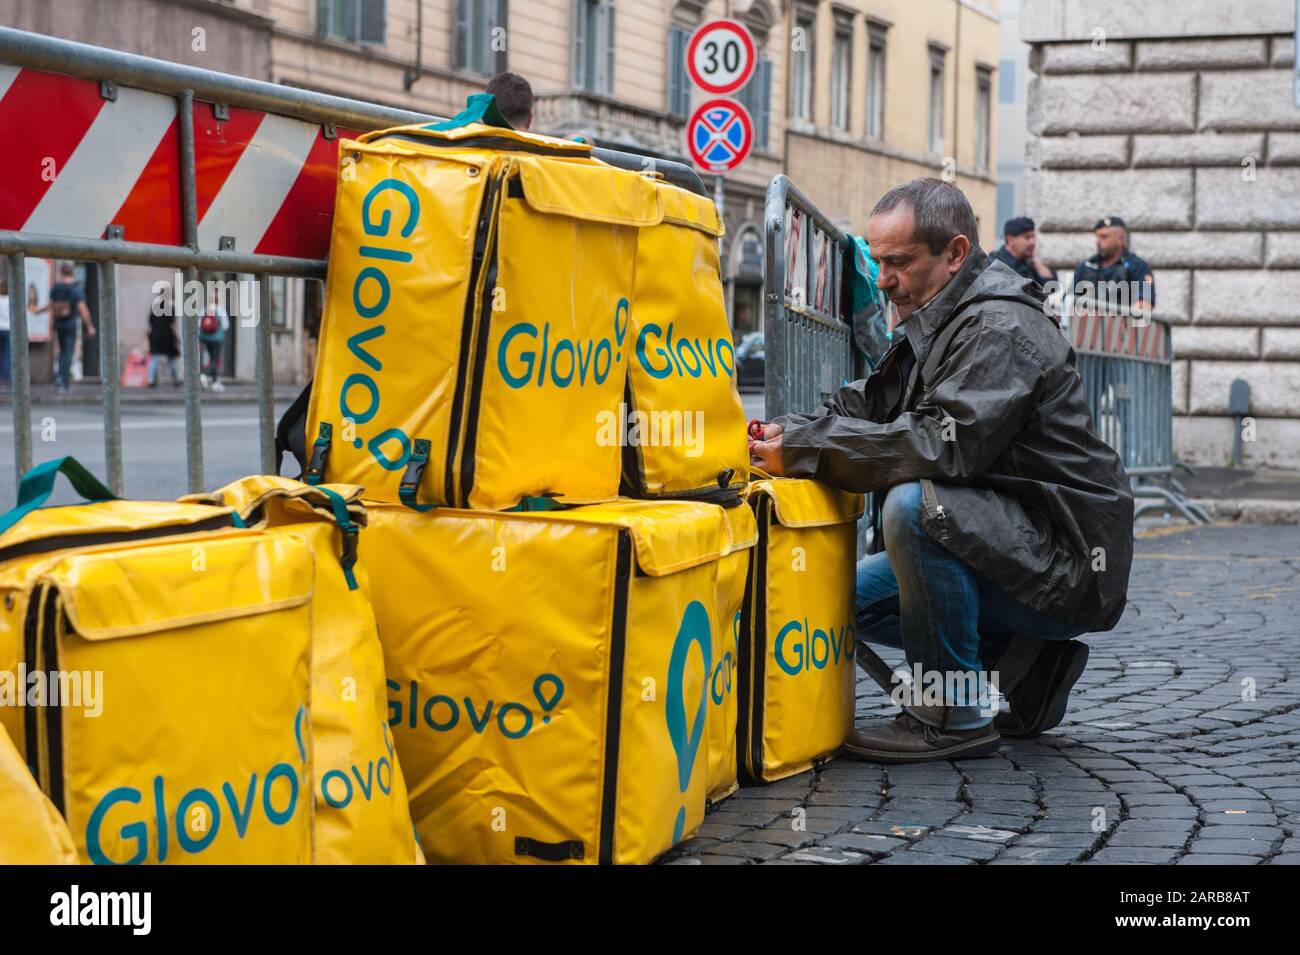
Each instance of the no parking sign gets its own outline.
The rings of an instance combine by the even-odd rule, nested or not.
[[[715,99],[700,105],[686,125],[688,148],[693,160],[699,167],[713,173],[724,173],[734,170],[746,159],[753,146],[754,134],[752,119],[742,105],[730,99]]]

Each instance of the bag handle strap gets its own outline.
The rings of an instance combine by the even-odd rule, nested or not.
[[[73,457],[66,456],[41,463],[31,469],[21,477],[16,506],[0,516],[0,534],[6,532],[30,512],[41,507],[53,493],[57,476],[64,473],[74,490],[88,502],[116,500],[117,496],[97,479]]]
[[[759,480],[776,480],[778,479],[758,466],[751,463],[749,470],[752,478],[756,475]]]

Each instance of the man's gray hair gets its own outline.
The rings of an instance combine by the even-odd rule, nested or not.
[[[871,216],[887,213],[902,205],[911,209],[914,216],[914,239],[925,244],[933,255],[939,255],[951,239],[958,235],[966,235],[973,249],[978,247],[978,224],[972,208],[964,193],[954,184],[932,177],[922,177],[890,190],[876,203]]]

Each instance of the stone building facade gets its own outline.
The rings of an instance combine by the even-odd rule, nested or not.
[[[1026,0],[1021,20],[1023,38],[1032,45],[1027,186],[1028,213],[1039,221],[1040,254],[1067,279],[1078,262],[1095,252],[1091,228],[1101,215],[1121,215],[1129,225],[1132,250],[1152,264],[1157,286],[1157,315],[1173,323],[1174,450],[1189,464],[1223,465],[1231,455],[1236,424],[1228,414],[1229,387],[1236,378],[1249,383],[1255,440],[1244,442],[1244,464],[1300,468],[1300,110],[1293,102],[1295,6],[1293,0],[1154,0],[1138,3],[1103,0]]]

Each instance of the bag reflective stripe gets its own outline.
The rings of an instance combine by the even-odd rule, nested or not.
[[[570,510],[503,514],[440,509],[423,515],[391,505],[371,505],[366,545],[386,555],[386,573],[371,580],[388,672],[391,727],[412,795],[412,813],[429,861],[462,863],[551,861],[645,863],[696,832],[704,814],[708,771],[706,676],[713,654],[719,558],[729,544],[720,508],[705,503],[621,501]]]
[[[0,727],[0,865],[29,865],[78,864],[77,854],[67,824],[37,785],[7,732]]]
[[[352,520],[364,526],[366,516],[359,487],[336,485],[313,487],[285,477],[256,475],[231,483],[210,495],[260,527],[282,528],[307,542],[315,553],[317,570],[312,603],[312,671],[313,791],[317,799],[314,861],[320,864],[409,864],[423,861],[410,818],[407,788],[387,724],[387,702],[383,658],[370,601],[369,579],[363,562],[356,565],[357,589],[350,589],[338,563],[343,541],[325,492],[332,491],[347,501]]]
[[[744,775],[755,782],[771,782],[800,772],[834,755],[841,748],[853,724],[855,675],[854,628],[856,521],[863,511],[863,496],[837,491],[815,481],[792,479],[761,480],[750,484],[746,496],[756,515],[759,535],[752,571],[741,656],[738,755]]]
[[[373,500],[401,502],[400,483],[419,441],[428,441],[427,460],[411,502],[503,510],[525,497],[553,493],[570,503],[611,499],[618,493],[620,447],[598,441],[599,413],[616,411],[623,394],[627,327],[638,228],[660,221],[654,188],[643,177],[591,160],[582,149],[561,159],[514,151],[549,139],[474,126],[441,133],[418,127],[367,136],[369,143],[343,142],[324,316],[307,429],[308,446],[322,440],[329,450],[323,479],[364,485]],[[474,146],[476,129],[509,149]]]
[[[623,418],[628,431],[624,472],[630,494],[647,497],[728,497],[734,502],[747,477],[748,460],[744,411],[736,384],[734,351],[721,280],[718,241],[725,231],[712,201],[664,182],[654,182],[664,213],[662,224],[640,230],[629,338],[628,401]]]

